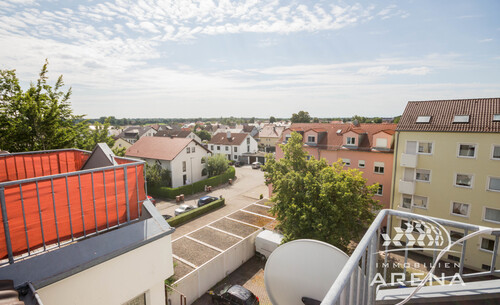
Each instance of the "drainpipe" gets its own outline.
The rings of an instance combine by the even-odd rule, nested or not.
[[[394,200],[396,183],[397,162],[398,157],[399,139],[400,132],[396,130],[396,134],[395,149],[394,154],[393,173],[392,192],[390,202],[390,209],[393,209],[394,204]],[[390,235],[391,231],[389,227],[388,227],[386,231],[386,233]],[[388,221],[389,225],[390,221]]]

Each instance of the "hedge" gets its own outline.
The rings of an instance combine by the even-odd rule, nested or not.
[[[175,227],[179,226],[191,220],[199,217],[207,213],[220,207],[224,206],[225,202],[225,199],[220,199],[215,201],[214,201],[201,207],[196,208],[190,211],[171,218],[167,220],[170,226]]]
[[[177,188],[161,187],[148,187],[148,194],[158,198],[166,198],[175,199],[175,197],[181,194],[192,194],[204,191],[205,189],[205,185],[214,187],[227,182],[230,179],[234,179],[235,175],[235,168],[231,166],[227,171],[223,174],[199,181],[189,185],[185,185]]]

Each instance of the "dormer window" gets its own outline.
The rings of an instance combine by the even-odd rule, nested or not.
[[[315,136],[308,136],[308,142],[317,142],[315,140]]]
[[[454,118],[453,123],[469,123],[469,115],[455,115]]]
[[[495,122],[499,122],[500,120],[500,114],[494,114],[493,117],[493,121]]]
[[[431,118],[431,116],[418,116],[416,120],[416,123],[429,123]]]
[[[354,137],[347,137],[347,145],[355,145],[356,143],[356,138]]]

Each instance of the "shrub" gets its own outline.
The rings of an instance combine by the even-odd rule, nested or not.
[[[170,226],[175,227],[179,226],[189,221],[199,217],[203,215],[220,207],[224,206],[225,202],[225,199],[219,199],[203,206],[171,218],[167,220]]]
[[[204,191],[205,189],[205,185],[214,187],[227,182],[229,179],[233,179],[235,176],[235,167],[229,167],[223,174],[199,181],[189,185],[182,186],[177,188],[161,187],[155,186],[148,188],[148,193],[153,196],[159,198],[168,198],[173,199],[177,196],[181,194],[192,194]]]

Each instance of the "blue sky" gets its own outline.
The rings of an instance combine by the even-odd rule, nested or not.
[[[15,69],[24,86],[35,80],[46,57],[49,61],[49,74],[53,85],[58,75],[63,74],[66,85],[73,88],[72,103],[75,113],[96,117],[112,115],[118,117],[218,117],[223,116],[290,117],[293,112],[304,110],[317,117],[359,116],[400,116],[408,100],[500,97],[500,1],[376,1],[356,2],[330,1],[182,0],[160,1],[153,0],[67,1],[1,0],[0,5],[0,69]]]

